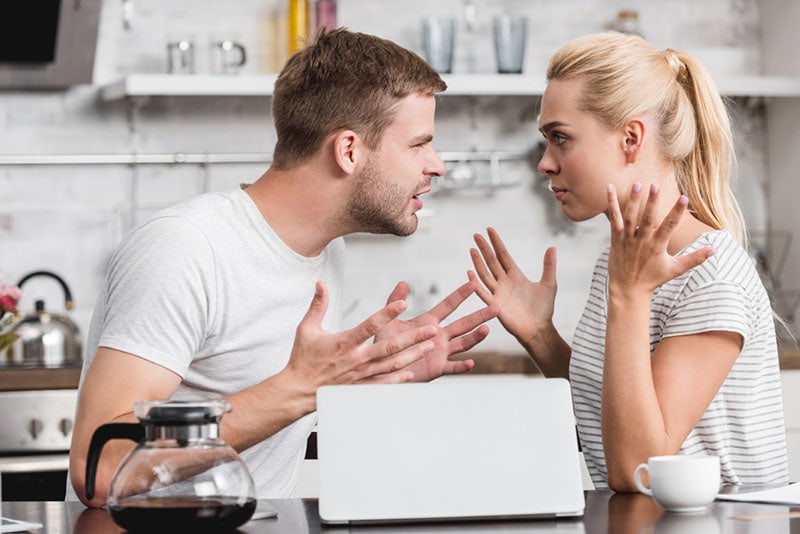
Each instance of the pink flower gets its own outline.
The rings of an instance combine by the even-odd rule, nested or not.
[[[21,290],[16,286],[0,285],[0,313],[0,319],[7,311],[13,314],[17,314],[17,303],[20,299],[22,295]]]
[[[0,309],[3,313],[7,312],[11,312],[13,314],[17,314],[16,304],[17,304],[16,300],[9,295],[2,294],[4,295],[0,295]]]

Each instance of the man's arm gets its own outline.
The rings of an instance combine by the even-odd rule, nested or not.
[[[255,385],[226,397],[234,410],[221,420],[221,437],[237,451],[241,451],[269,437],[298,419],[316,409],[316,391],[321,385],[366,382],[398,383],[410,380],[414,375],[405,369],[435,348],[431,340],[438,332],[437,327],[429,325],[408,329],[375,343],[370,342],[375,334],[405,310],[405,301],[393,301],[352,329],[332,334],[324,331],[321,326],[328,304],[328,294],[324,284],[318,281],[310,308],[298,327],[288,364],[281,372]],[[111,440],[103,449],[97,470],[95,496],[90,503],[85,497],[85,470],[89,443],[94,432],[100,425],[112,422],[137,422],[132,411],[135,400],[168,400],[180,384],[181,378],[165,368],[131,354],[101,347],[92,362],[81,390],[70,456],[70,478],[79,498],[89,506],[103,506],[116,466],[135,444],[126,440]]]
[[[181,377],[161,366],[134,355],[101,346],[89,368],[81,389],[70,451],[70,480],[78,496],[85,505],[100,506],[104,504],[112,476],[123,457],[136,445],[129,440],[111,440],[103,448],[97,470],[95,496],[90,503],[85,498],[85,474],[88,449],[93,433],[100,425],[113,422],[138,422],[133,413],[134,401],[160,400],[169,399],[179,385]]]

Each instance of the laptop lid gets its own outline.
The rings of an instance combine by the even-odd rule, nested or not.
[[[324,386],[317,391],[317,443],[320,475],[319,514],[323,523],[367,523],[500,518],[575,516],[583,514],[584,500],[576,433],[569,383],[562,379],[528,378],[446,380],[420,384]]]

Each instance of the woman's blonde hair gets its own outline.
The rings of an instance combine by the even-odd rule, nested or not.
[[[699,220],[716,229],[727,229],[742,245],[746,245],[746,232],[743,218],[730,184],[729,175],[735,163],[732,131],[727,109],[709,73],[696,59],[686,53],[669,49],[658,51],[640,37],[614,32],[605,32],[577,38],[563,47],[552,56],[547,71],[547,80],[580,77],[584,84],[578,106],[581,110],[592,114],[610,129],[619,128],[630,118],[649,114],[657,119],[660,147],[664,156],[674,164],[679,187],[689,200],[688,208]]]

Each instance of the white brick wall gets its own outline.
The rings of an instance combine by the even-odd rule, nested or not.
[[[0,166],[0,270],[11,283],[32,270],[50,269],[62,274],[72,288],[77,308],[72,314],[85,334],[108,256],[124,232],[158,208],[209,189],[218,190],[257,178],[265,168],[254,163],[201,167],[196,165],[92,166]],[[463,192],[426,197],[426,207],[435,214],[421,222],[419,233],[407,239],[355,235],[349,239],[348,302],[353,305],[346,322],[353,324],[380,306],[397,280],[405,279],[424,296],[433,284],[442,296],[466,279],[472,234],[494,225],[531,278],[540,276],[542,254],[549,245],[559,246],[557,325],[569,339],[583,305],[593,262],[606,241],[606,222],[599,219],[577,226],[562,222],[557,206],[525,162],[503,163],[503,179],[520,181],[519,186],[489,195]],[[99,103],[95,86],[80,86],[66,91],[36,93],[0,92],[0,154],[84,154],[204,152],[269,153],[274,137],[267,98],[153,98],[142,107],[135,135],[131,135],[125,102]],[[230,35],[244,42],[251,58],[244,72],[274,72],[278,67],[273,51],[285,41],[277,31],[284,0],[135,0],[131,30],[123,30],[121,1],[104,1],[95,73],[95,84],[107,83],[124,74],[165,71],[165,40],[175,35],[191,35],[198,44],[198,72],[206,71],[205,48],[212,35]],[[491,72],[494,68],[488,25],[491,15],[504,9],[527,14],[530,19],[526,71],[541,72],[548,54],[571,37],[597,30],[630,2],[581,0],[560,1],[475,0],[480,25],[469,39],[462,21],[457,38],[455,72]],[[758,54],[758,12],[755,0],[674,0],[667,11],[658,0],[641,0],[633,4],[640,10],[643,31],[655,45],[679,48],[746,47]],[[439,104],[436,143],[438,150],[528,150],[538,139],[533,98],[452,97]],[[379,34],[419,51],[419,18],[424,14],[461,14],[462,0],[422,1],[339,0],[339,23],[355,30]],[[757,108],[739,121],[748,141],[741,148],[748,216],[757,227],[764,227],[763,191],[764,187],[763,128]],[[44,297],[50,310],[61,310],[61,290],[48,279],[31,281],[22,307],[32,310],[34,298]],[[517,345],[496,323],[484,349],[515,350]]]

